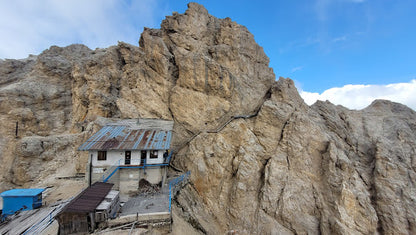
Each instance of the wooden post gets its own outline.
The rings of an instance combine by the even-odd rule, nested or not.
[[[15,137],[18,138],[18,121],[16,121],[16,126],[15,133]]]

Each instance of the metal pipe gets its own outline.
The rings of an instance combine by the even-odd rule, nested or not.
[[[134,225],[138,222],[136,220],[132,225],[132,226],[129,232],[129,235],[131,235],[132,232],[134,227],[136,226]]]
[[[91,187],[92,181],[91,183],[92,179],[92,162],[93,158],[92,160],[93,154],[91,154],[90,157],[89,172],[89,187]]]

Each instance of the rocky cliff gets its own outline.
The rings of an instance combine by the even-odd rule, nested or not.
[[[0,189],[4,190],[11,187],[56,184],[55,177],[85,172],[86,154],[77,152],[77,147],[100,126],[103,117],[122,118],[158,118],[174,120],[174,167],[184,170],[191,170],[191,181],[175,198],[173,232],[220,234],[234,230],[241,234],[416,234],[416,113],[404,105],[380,100],[359,111],[354,111],[326,102],[318,102],[310,107],[305,104],[290,79],[281,78],[276,82],[267,57],[248,30],[227,18],[221,19],[211,16],[203,6],[192,3],[184,14],[175,13],[164,20],[160,29],[145,29],[140,38],[139,47],[124,43],[105,49],[91,50],[82,45],[72,45],[64,48],[52,47],[37,56],[31,56],[24,60],[0,60],[0,159],[3,169],[0,173]]]

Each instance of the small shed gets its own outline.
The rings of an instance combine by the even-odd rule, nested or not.
[[[42,203],[42,192],[46,189],[40,188],[30,188],[28,189],[14,189],[3,192],[0,195],[3,199],[3,216],[12,215],[18,211],[29,210],[35,209],[41,207]]]
[[[96,209],[102,202],[106,197],[111,190],[113,184],[97,182],[92,185],[84,190],[76,197],[70,202],[66,205],[64,209],[60,212],[56,218],[59,223],[59,228],[60,234],[86,234],[93,231],[96,227],[96,223],[100,222],[102,221],[96,221]]]
[[[100,205],[97,206],[95,214],[95,221],[98,222],[103,222],[111,218],[115,218],[117,214],[120,209],[120,202],[119,191],[111,190],[100,204]]]

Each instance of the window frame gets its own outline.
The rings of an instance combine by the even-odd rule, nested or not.
[[[154,150],[150,151],[150,154],[149,159],[158,159],[158,150]]]
[[[97,161],[106,161],[107,159],[107,151],[98,151],[97,154]]]

